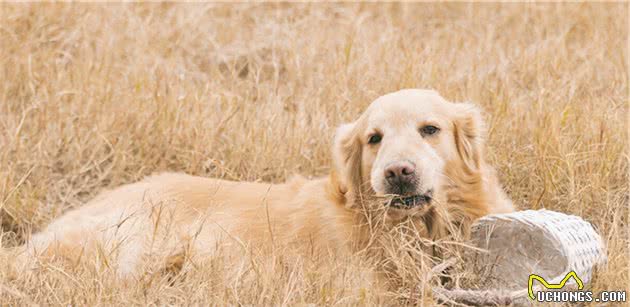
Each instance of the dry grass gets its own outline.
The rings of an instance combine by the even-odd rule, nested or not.
[[[607,240],[610,261],[594,280],[593,289],[628,289],[628,24],[628,4],[528,4],[286,5],[208,5],[204,4],[82,5],[0,4],[0,214],[3,246],[14,245],[69,208],[79,206],[102,190],[136,180],[154,172],[169,170],[231,179],[281,181],[294,173],[316,176],[326,174],[330,164],[329,147],[335,125],[355,117],[376,96],[405,87],[435,88],[450,100],[472,100],[485,108],[490,129],[488,158],[498,169],[506,189],[521,209],[542,207],[579,215],[595,224]],[[175,304],[209,303],[278,305],[291,304],[341,305],[431,302],[430,297],[401,288],[383,296],[372,293],[359,260],[337,264],[333,272],[278,258],[251,271],[228,272],[218,260],[173,283],[163,278],[122,285],[110,274],[81,267],[69,270],[53,266],[12,279],[1,273],[0,304],[17,305],[35,303],[46,305]],[[431,277],[411,268],[402,273],[407,282],[423,284]],[[388,300],[411,295],[412,300]]]

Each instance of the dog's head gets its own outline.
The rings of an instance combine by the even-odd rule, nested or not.
[[[483,124],[479,109],[470,103],[452,103],[447,101],[434,91],[410,89],[387,94],[376,99],[355,122],[342,125],[338,128],[335,136],[333,153],[339,185],[351,203],[366,193],[381,201],[375,202],[385,208],[389,214],[396,217],[421,215],[437,204],[446,201],[446,188],[453,185],[451,177],[453,172],[448,169],[457,168],[456,174],[474,174],[481,168]]]

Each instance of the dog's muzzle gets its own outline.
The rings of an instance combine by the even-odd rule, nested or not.
[[[410,209],[423,206],[429,204],[433,197],[433,190],[429,190],[427,193],[415,195],[404,197],[399,196],[394,198],[389,202],[389,206],[393,208],[400,209]]]

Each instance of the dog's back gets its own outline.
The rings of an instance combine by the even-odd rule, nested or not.
[[[155,176],[102,193],[85,205],[70,211],[55,220],[41,232],[34,235],[25,247],[30,258],[63,259],[75,264],[82,259],[95,259],[96,255],[111,265],[107,258],[113,258],[118,272],[123,275],[134,272],[144,257],[148,256],[165,261],[189,248],[208,256],[220,240],[223,250],[233,246],[262,248],[266,243],[285,242],[292,238],[299,237],[301,232],[312,233],[314,229],[330,229],[331,235],[350,222],[335,225],[340,215],[336,209],[320,210],[330,203],[325,194],[324,181],[307,181],[298,177],[285,184],[238,182],[168,173]],[[332,235],[325,240],[332,240]]]

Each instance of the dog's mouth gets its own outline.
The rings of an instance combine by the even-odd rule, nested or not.
[[[389,202],[389,206],[393,208],[400,209],[410,209],[418,207],[421,207],[430,203],[433,197],[433,189],[426,192],[427,193],[408,196],[398,196],[394,198]]]

